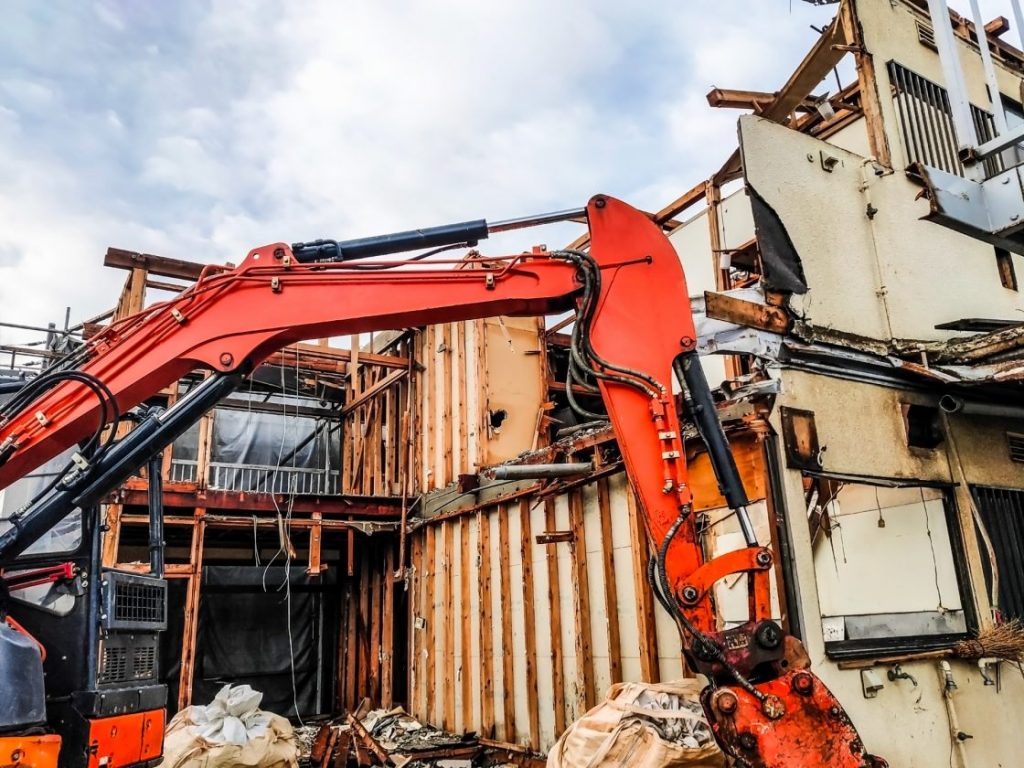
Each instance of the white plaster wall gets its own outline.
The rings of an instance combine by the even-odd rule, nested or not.
[[[785,469],[785,456],[780,444],[779,458],[792,534],[806,645],[816,672],[843,703],[869,750],[887,759],[891,765],[912,768],[960,765],[951,753],[950,729],[936,661],[903,663],[903,668],[918,680],[916,688],[908,681],[888,682],[885,667],[876,668],[886,685],[874,700],[863,697],[859,670],[842,670],[825,656],[821,615],[830,611],[893,607],[902,596],[918,605],[934,605],[936,567],[943,601],[955,602],[948,553],[937,553],[940,562],[934,565],[927,537],[915,536],[896,543],[887,539],[900,531],[900,524],[923,523],[923,517],[897,519],[895,510],[885,512],[887,524],[880,538],[876,511],[867,511],[862,527],[844,519],[846,552],[861,551],[853,568],[836,574],[831,556],[812,550],[806,517],[805,491],[799,470]],[[907,448],[898,406],[900,400],[927,402],[919,395],[794,371],[783,371],[778,405],[790,405],[813,411],[820,444],[828,446],[824,456],[828,471],[956,482],[993,482],[1001,486],[1024,487],[1019,465],[1009,461],[1004,450],[995,450],[1005,430],[1019,428],[1019,423],[995,419],[955,420],[952,425],[967,478],[959,478],[944,445],[933,451]],[[1024,678],[1014,666],[1002,665],[1000,690],[984,685],[975,663],[953,661],[953,670],[958,688],[953,699],[962,730],[973,735],[966,747],[971,766],[1019,766],[1018,719],[1024,705]],[[980,580],[980,558],[962,485],[955,494],[972,572],[973,596],[980,614],[985,615],[988,607]],[[873,497],[847,505],[853,510],[874,504]],[[781,432],[778,407],[772,417],[773,426]],[[928,518],[934,527],[941,525],[938,514]],[[865,573],[872,561],[875,573]]]
[[[958,334],[934,329],[937,324],[965,317],[1017,318],[1024,309],[1024,296],[1001,286],[992,246],[920,218],[928,212],[927,201],[916,199],[922,189],[897,172],[878,176],[867,159],[751,115],[739,121],[747,179],[781,218],[802,262],[810,290],[791,299],[794,310],[813,324],[875,338],[944,339]],[[831,172],[825,172],[821,162],[822,152],[839,160]],[[866,214],[869,203],[877,211],[872,220]]]

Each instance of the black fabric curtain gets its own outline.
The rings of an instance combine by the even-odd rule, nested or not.
[[[290,718],[297,714],[306,717],[330,711],[333,698],[337,592],[332,579],[309,578],[301,567],[290,568],[291,641],[288,624],[288,597],[284,567],[208,566],[203,571],[192,702],[206,705],[224,684],[247,684],[264,694],[261,708]],[[182,637],[180,623],[163,636],[165,678],[172,689],[171,710],[176,703]],[[171,592],[171,616],[183,616],[184,588]],[[294,695],[291,659],[294,654]]]

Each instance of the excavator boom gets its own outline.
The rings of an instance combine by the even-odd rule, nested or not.
[[[722,746],[743,765],[788,768],[813,764],[855,768],[885,764],[868,755],[840,705],[816,676],[796,661],[795,642],[772,618],[769,586],[772,552],[757,542],[744,507],[746,502],[696,356],[696,333],[681,263],[671,243],[646,215],[613,198],[598,195],[584,209],[592,240],[589,252],[536,250],[508,257],[425,263],[351,261],[352,253],[333,241],[258,247],[236,268],[207,268],[191,289],[110,326],[92,340],[72,369],[57,371],[0,423],[0,487],[4,487],[72,445],[94,440],[105,424],[197,368],[214,372],[183,411],[148,417],[118,444],[77,458],[79,465],[51,494],[23,511],[0,539],[0,568],[8,564],[74,504],[92,503],[169,442],[193,419],[277,349],[300,340],[504,315],[542,315],[576,309],[570,362],[580,379],[594,381],[601,394],[652,541],[651,585],[677,623],[688,660],[714,682],[705,693],[705,709]],[[745,548],[705,561],[693,514],[680,422],[671,388],[674,368],[690,392],[696,420],[730,504],[738,509],[747,542]],[[749,618],[742,626],[722,630],[716,622],[710,594],[716,581],[733,574],[746,574],[750,587]],[[480,221],[455,226],[457,236],[468,241],[487,234]],[[451,239],[453,232],[439,232],[437,240],[403,232],[424,247]],[[359,256],[388,252],[378,242],[363,246]]]

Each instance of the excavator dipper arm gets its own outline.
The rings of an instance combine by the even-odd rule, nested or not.
[[[450,261],[444,269],[388,263],[310,260],[310,247],[276,244],[254,249],[236,269],[208,268],[190,290],[112,325],[90,341],[85,359],[77,368],[89,378],[61,380],[0,424],[0,487],[4,487],[68,447],[97,433],[105,413],[124,412],[196,368],[211,369],[218,381],[236,380],[283,346],[306,339],[505,315],[541,315],[577,309],[571,354],[576,371],[599,387],[655,551],[649,575],[659,599],[678,623],[686,656],[714,682],[705,693],[705,708],[721,745],[744,765],[793,768],[812,764],[856,768],[883,764],[868,756],[839,704],[812,672],[791,663],[793,643],[772,620],[769,586],[772,552],[758,545],[748,524],[747,547],[705,562],[695,520],[678,415],[672,393],[673,365],[686,382],[723,487],[731,487],[734,506],[747,503],[729,477],[731,461],[695,354],[696,334],[683,273],[673,246],[647,216],[612,198],[598,195],[585,209],[592,241],[589,253],[541,251],[468,264]],[[713,583],[731,574],[747,574],[750,594],[749,622],[721,631],[712,610]],[[157,437],[123,452],[139,463],[162,446]],[[14,537],[0,541],[0,560],[25,546]],[[312,258],[331,257],[331,240],[313,244]],[[101,409],[96,380],[116,404]],[[99,469],[118,463],[105,456]],[[156,424],[153,434],[171,440]],[[82,476],[94,470],[83,459]]]

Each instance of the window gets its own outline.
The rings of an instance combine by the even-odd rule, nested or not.
[[[942,489],[921,486],[897,487],[817,479],[812,484],[809,514],[815,570],[827,654],[838,658],[945,646],[968,631],[973,622],[963,575],[962,549],[951,501]]]
[[[980,486],[972,486],[971,492],[993,547],[999,575],[999,608],[1006,619],[1024,619],[1024,491]],[[990,591],[992,586],[992,573],[988,558],[983,556],[982,560],[986,581],[986,589]],[[981,549],[984,554],[987,548],[982,541]]]
[[[42,491],[57,478],[70,463],[72,455],[78,448],[70,448],[42,466],[0,491],[0,534],[12,526],[7,521],[29,503],[34,496]],[[69,515],[48,531],[26,551],[24,555],[34,555],[56,553],[67,553],[76,551],[81,543],[83,535],[81,510],[76,508]]]

